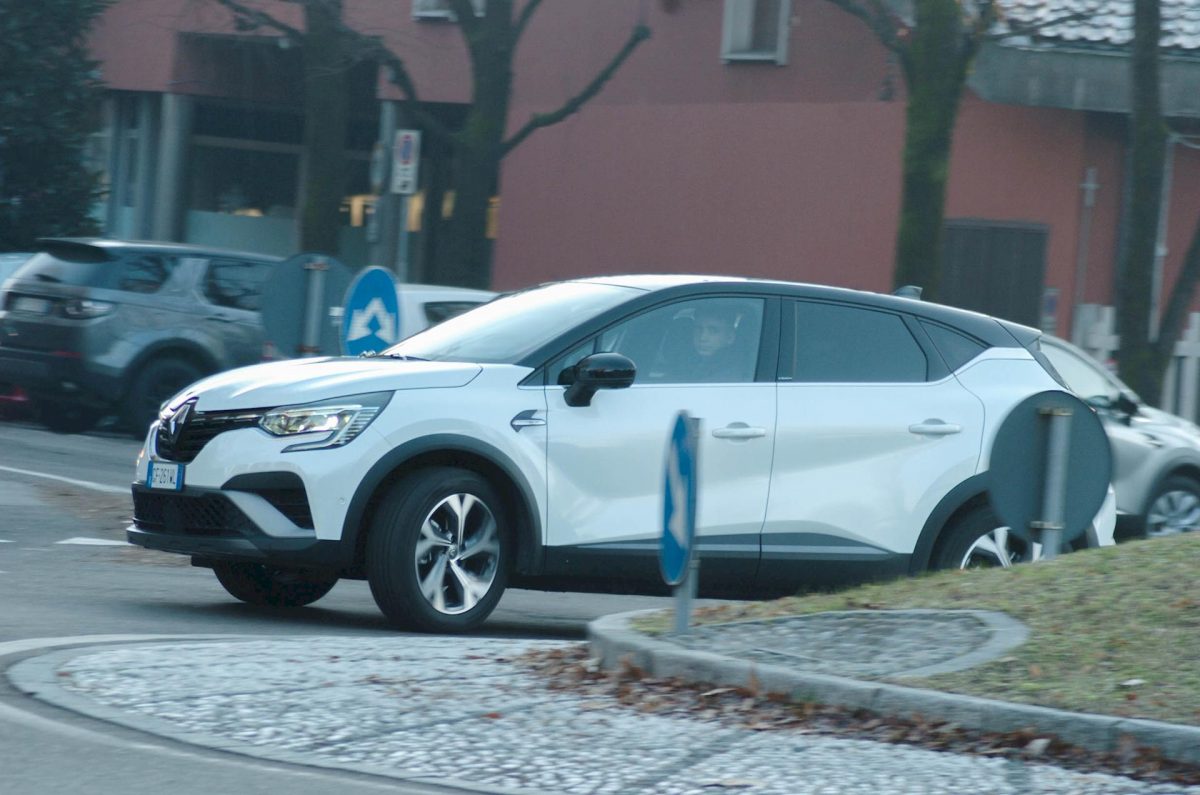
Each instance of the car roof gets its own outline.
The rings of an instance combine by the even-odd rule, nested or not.
[[[50,237],[37,239],[43,250],[57,245],[94,247],[103,250],[166,253],[183,255],[208,256],[226,256],[271,261],[283,261],[283,257],[256,252],[252,252],[202,245],[163,241],[129,240],[93,237]]]
[[[696,285],[702,285],[716,291],[726,286],[736,291],[753,291],[755,287],[767,287],[770,292],[802,298],[848,302],[870,307],[911,314],[960,329],[994,343],[995,339],[990,331],[998,324],[1023,345],[1042,336],[1040,330],[970,310],[903,297],[849,288],[790,281],[731,276],[691,274],[620,274],[578,279],[573,281],[620,286],[654,292]]]

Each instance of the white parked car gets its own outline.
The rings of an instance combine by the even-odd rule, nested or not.
[[[1096,409],[1103,421],[1113,453],[1113,481],[1122,522],[1134,532],[1153,537],[1190,531],[1200,527],[1200,427],[1185,419],[1145,404],[1138,395],[1087,353],[1066,341],[1047,335],[1040,341],[1041,349],[1070,388]]]
[[[780,282],[692,276],[622,276],[550,284],[508,295],[407,339],[375,357],[306,359],[258,365],[211,376],[166,403],[137,461],[130,542],[149,548],[190,555],[238,599],[257,604],[302,605],[320,598],[341,578],[366,578],[383,613],[399,627],[458,632],[483,622],[507,587],[664,593],[657,560],[665,453],[672,421],[681,408],[701,419],[697,545],[702,562],[699,589],[703,595],[767,596],[819,585],[968,565],[976,555],[1002,554],[1007,561],[1033,556],[1016,534],[1000,531],[985,498],[992,436],[1010,408],[1028,395],[1062,387],[1039,361],[1038,331],[952,308],[864,292]],[[1112,543],[1112,501],[1076,545]]]

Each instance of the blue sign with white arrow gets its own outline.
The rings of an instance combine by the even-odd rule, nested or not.
[[[341,338],[343,354],[353,356],[378,352],[398,341],[400,325],[400,313],[397,292],[397,283],[391,272],[381,267],[369,267],[361,272],[349,286],[344,303]]]
[[[671,586],[679,586],[686,577],[691,559],[695,533],[697,480],[697,436],[694,422],[686,411],[680,411],[677,416],[669,440],[664,482],[663,529],[660,547],[660,568],[664,581]]]

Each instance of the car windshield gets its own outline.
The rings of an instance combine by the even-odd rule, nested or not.
[[[1072,391],[1086,401],[1095,405],[1107,406],[1115,404],[1121,392],[1121,388],[1099,363],[1084,358],[1065,348],[1052,344],[1043,344],[1040,349],[1050,360]]]
[[[485,363],[514,363],[571,328],[643,291],[635,288],[586,282],[564,282],[537,287],[502,297],[417,334],[385,350],[382,355],[440,361],[465,361]]]

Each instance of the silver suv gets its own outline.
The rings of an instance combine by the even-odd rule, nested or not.
[[[1103,421],[1113,452],[1114,474],[1113,479],[1122,534],[1168,535],[1200,529],[1200,427],[1189,421],[1145,404],[1137,394],[1084,351],[1061,339],[1046,334],[1040,339],[1041,350],[1073,391],[1095,408]]]
[[[0,380],[23,388],[38,406],[43,423],[59,432],[82,432],[105,416],[116,413],[123,427],[141,437],[164,400],[206,374],[261,360],[264,337],[259,314],[262,287],[279,258],[182,244],[91,239],[43,239],[43,248],[4,282],[0,294]]]

